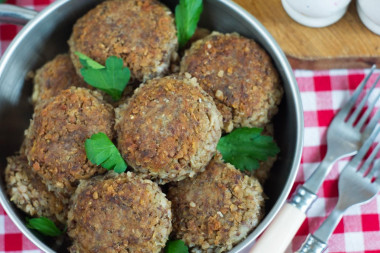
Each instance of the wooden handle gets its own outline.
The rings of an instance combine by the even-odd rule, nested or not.
[[[280,210],[276,217],[269,226],[260,237],[254,245],[250,251],[250,253],[284,253],[289,244],[298,230],[302,224],[306,217],[306,214],[294,206],[288,203],[286,203]]]

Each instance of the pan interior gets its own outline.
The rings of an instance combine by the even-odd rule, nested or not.
[[[5,54],[0,65],[0,181],[3,198],[2,203],[11,211],[7,213],[21,227],[26,216],[5,198],[5,185],[3,177],[6,161],[6,157],[15,154],[19,149],[23,140],[24,131],[29,125],[33,110],[29,100],[32,90],[32,81],[27,79],[28,73],[37,69],[60,53],[68,52],[67,41],[71,33],[72,27],[76,20],[102,0],[82,1],[61,0],[56,2],[41,13],[21,31]],[[278,210],[273,210],[287,185],[295,173],[296,169],[294,165],[297,161],[300,147],[298,145],[300,136],[300,112],[295,84],[291,80],[284,64],[284,60],[277,53],[265,34],[257,28],[257,21],[248,18],[236,10],[230,8],[227,1],[219,1],[205,0],[204,9],[199,26],[222,32],[237,32],[247,37],[254,39],[265,48],[274,60],[283,82],[285,92],[278,116],[275,117],[275,136],[281,151],[280,155],[264,188],[268,198],[266,205],[267,216],[275,214]],[[47,246],[59,252],[67,252],[66,247],[58,248],[50,238],[37,238],[26,235],[42,248]],[[261,224],[261,231],[268,224],[272,217],[266,217]],[[163,2],[173,9],[177,1],[168,0]],[[235,250],[242,248],[246,242],[242,242]],[[24,225],[22,230],[27,231]]]

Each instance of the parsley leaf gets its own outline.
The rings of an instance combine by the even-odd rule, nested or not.
[[[26,225],[28,228],[37,230],[43,234],[43,235],[55,237],[53,236],[60,236],[63,232],[58,228],[56,226],[53,221],[45,217],[41,217],[39,218],[26,218],[27,223]]]
[[[113,170],[118,173],[121,173],[125,171],[127,167],[127,165],[116,147],[112,142],[105,133],[99,132],[99,133],[92,135],[91,138],[85,141],[85,148],[87,157],[91,162],[95,164],[100,165],[108,170],[114,169]]]
[[[79,52],[75,52],[75,53],[79,58],[80,62],[84,68],[102,69],[106,67],[102,65],[95,61],[89,57]]]
[[[180,0],[178,5],[176,6],[175,11],[175,17],[179,44],[180,48],[184,47],[189,39],[191,38],[195,31],[200,18],[200,16],[203,10],[203,4],[202,0]]]
[[[224,161],[230,163],[240,170],[246,170],[251,171],[259,167],[259,161],[267,160],[268,157],[274,156],[280,151],[277,145],[274,141],[272,137],[268,136],[260,135],[263,129],[259,128],[238,128],[233,131],[229,134],[225,136],[220,139],[217,145],[217,150],[222,154]]]
[[[165,253],[187,253],[189,252],[188,248],[182,240],[178,240],[172,241],[171,240],[167,242],[165,249]]]
[[[115,100],[119,100],[121,97],[123,91],[128,83],[130,79],[130,71],[128,67],[124,67],[122,59],[115,56],[111,56],[107,58],[105,67],[102,65],[83,54],[78,52],[75,52],[78,56],[83,67],[81,70],[81,73],[84,79],[88,84],[105,92],[111,96]]]

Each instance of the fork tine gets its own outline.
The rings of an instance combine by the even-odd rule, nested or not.
[[[366,160],[358,172],[364,174],[368,169],[372,163],[376,156],[376,155],[380,149],[380,144],[378,143],[375,148],[371,153],[369,157]],[[375,173],[375,169],[372,168],[370,172],[368,173],[366,177],[371,178],[372,178],[374,173]]]
[[[380,171],[380,160],[376,160],[378,161],[375,161],[374,166],[375,169],[373,169],[375,172],[378,171],[376,172]],[[380,188],[380,175],[378,172],[376,180],[374,182],[378,184]],[[374,172],[374,176],[376,176],[375,174]]]
[[[356,129],[360,130],[365,122],[368,118],[370,114],[370,113],[374,108],[376,104],[380,97],[380,93],[367,109],[362,117],[355,127],[355,129]],[[380,76],[379,76],[374,83],[371,88],[366,97],[361,101],[361,106],[363,102],[363,107],[370,94],[372,93],[375,87],[379,81],[380,80]],[[360,110],[359,113],[361,110],[360,108]]]
[[[379,120],[380,120],[380,109],[379,109],[374,116],[370,121],[366,127],[363,133],[364,138],[365,138],[370,135],[373,130],[374,130],[377,125]]]
[[[361,93],[373,72],[376,67],[376,65],[373,65],[368,74],[356,89],[349,100],[342,108],[337,115],[338,116],[342,117],[346,117],[355,104],[360,94]]]
[[[376,81],[371,87],[369,91],[370,92],[367,92],[365,96],[361,101],[352,114],[349,118],[347,122],[352,125],[355,121],[362,110],[372,92],[377,84],[378,78]],[[365,86],[365,85],[369,79],[369,78],[372,74],[374,69],[372,68],[370,73],[368,74],[364,80],[364,86],[361,87],[362,90]],[[357,97],[355,98],[357,99]]]
[[[380,131],[380,127],[376,127],[371,134],[364,143],[360,149],[357,154],[349,163],[351,166],[355,167],[355,168],[359,166],[360,163],[376,138]]]
[[[368,178],[370,180],[374,177],[376,172],[379,170],[380,166],[379,166],[380,164],[378,163],[374,163],[374,164],[371,170],[367,175],[366,178]]]

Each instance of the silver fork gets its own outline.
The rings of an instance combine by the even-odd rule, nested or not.
[[[380,118],[380,111],[379,109],[366,126],[364,126],[374,108],[376,103],[380,97],[380,95],[369,105],[364,114],[360,114],[378,82],[380,78],[380,76],[374,83],[351,114],[350,113],[353,109],[376,66],[373,66],[368,74],[354,92],[348,102],[346,102],[342,108],[334,118],[327,131],[327,154],[321,163],[303,185],[297,188],[296,192],[292,195],[292,199],[282,207],[272,222],[256,242],[249,253],[283,253],[305,219],[307,210],[317,198],[316,194],[335,161],[344,157],[355,155],[364,142],[371,134],[374,130]]]
[[[300,253],[322,253],[327,247],[327,241],[333,232],[347,209],[355,205],[366,203],[376,196],[380,189],[380,176],[379,174],[375,180],[372,180],[379,171],[380,166],[379,162],[375,163],[372,168],[367,172],[374,160],[376,155],[380,149],[380,144],[379,142],[364,163],[360,166],[361,162],[380,131],[380,127],[378,127],[374,133],[369,137],[357,154],[345,167],[340,175],[338,184],[339,190],[339,198],[336,206],[331,213],[314,234],[308,236],[307,240],[305,242],[297,252]]]
[[[380,78],[380,75],[371,87],[369,91],[361,101],[347,120],[345,120],[354,106],[375,68],[373,65],[370,72],[363,81],[357,88],[348,102],[343,107],[335,117],[329,127],[327,134],[327,144],[328,148],[326,156],[319,166],[303,186],[305,188],[311,192],[316,193],[321,185],[324,179],[329,172],[332,164],[339,159],[350,156],[355,155],[363,142],[366,140],[373,131],[380,118],[380,111],[379,109],[364,130],[361,132],[363,126],[369,116],[380,96],[379,94],[375,100],[367,109],[363,115],[359,118],[359,114],[363,109],[369,97],[372,93]],[[358,123],[355,126],[354,123],[359,119]]]

